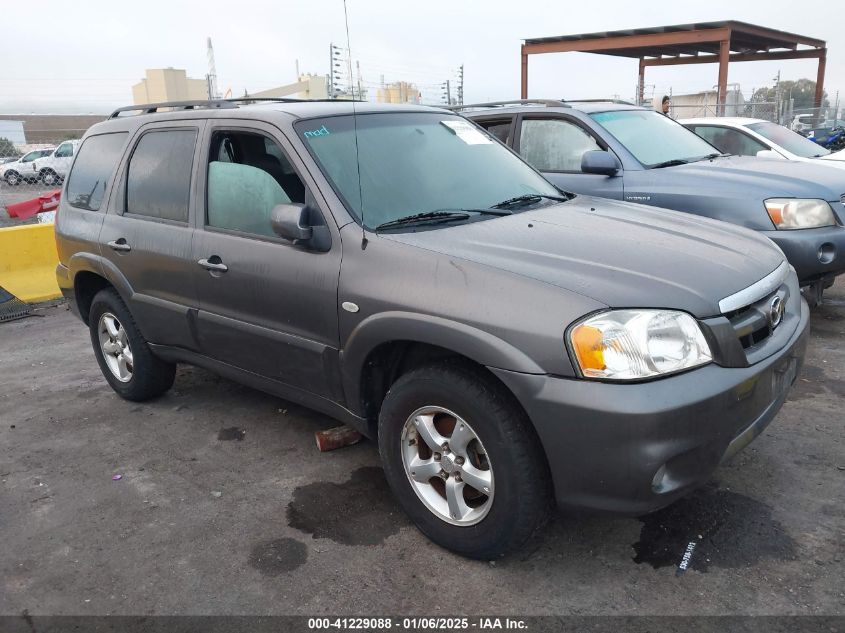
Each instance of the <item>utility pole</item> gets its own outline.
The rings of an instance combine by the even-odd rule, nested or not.
[[[450,80],[446,80],[445,84],[442,84],[442,87],[445,88],[445,92],[443,95],[446,99],[446,105],[452,105],[451,92],[450,84]]]
[[[783,124],[783,116],[781,104],[779,83],[780,83],[781,70],[779,70],[775,78],[775,99],[778,122],[779,124]]]
[[[464,66],[462,63],[459,68],[459,81],[457,89],[457,105],[464,105]]]

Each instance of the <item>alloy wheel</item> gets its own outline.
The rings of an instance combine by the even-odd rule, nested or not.
[[[129,382],[132,378],[134,367],[133,358],[126,331],[116,316],[108,311],[101,315],[98,325],[98,336],[102,353],[107,366],[114,376],[122,382]]]
[[[404,468],[412,487],[419,498],[432,513],[445,522],[462,527],[476,524],[486,516],[492,506],[494,491],[493,471],[488,455],[476,433],[465,420],[453,412],[439,406],[427,406],[416,410],[407,419],[402,430],[401,447]]]

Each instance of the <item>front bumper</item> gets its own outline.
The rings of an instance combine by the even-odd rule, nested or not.
[[[761,233],[772,240],[784,253],[789,262],[796,270],[800,284],[804,285],[823,278],[842,274],[845,270],[845,227],[837,225],[812,229],[760,231]]]
[[[677,376],[636,384],[615,384],[518,373],[495,369],[491,370],[514,392],[533,422],[549,462],[558,505],[568,508],[636,515],[659,509],[707,481],[720,463],[744,447],[765,428],[781,408],[803,362],[809,331],[809,308],[801,301],[801,321],[788,342],[779,352],[747,368],[726,368],[712,364]]]

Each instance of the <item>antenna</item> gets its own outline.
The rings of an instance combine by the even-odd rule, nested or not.
[[[362,241],[361,246],[363,251],[366,248],[367,242],[364,219],[364,206],[361,181],[360,160],[357,127],[357,117],[355,101],[355,95],[352,68],[352,61],[351,46],[349,34],[348,16],[346,0],[343,0],[347,45],[347,57],[351,91],[352,95],[353,127],[356,153],[356,163],[359,193],[359,197],[361,214]]]

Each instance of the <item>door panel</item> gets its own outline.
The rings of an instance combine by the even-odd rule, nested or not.
[[[313,185],[302,178],[301,164],[291,162],[291,147],[273,127],[239,122],[209,124],[205,142],[204,176],[209,197],[193,249],[194,275],[200,305],[197,327],[201,351],[209,357],[323,396],[337,395],[332,386],[338,343],[337,289],[340,264],[340,242],[335,238],[328,252],[316,252],[277,238],[269,228],[271,206],[288,202],[304,202],[312,211],[312,222],[318,222],[321,213],[309,187]],[[228,196],[226,190],[245,190],[245,195]]]
[[[198,306],[194,282],[194,263],[191,256],[194,231],[190,222],[193,202],[190,195],[202,124],[194,123],[183,125],[173,121],[144,127],[133,141],[130,158],[120,175],[100,235],[100,249],[102,254],[114,267],[105,271],[110,278],[122,276],[132,289],[127,305],[148,342],[197,350],[189,319],[189,312]],[[119,279],[113,279],[117,287],[123,286]]]

